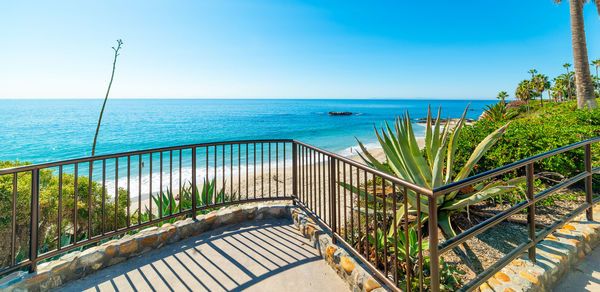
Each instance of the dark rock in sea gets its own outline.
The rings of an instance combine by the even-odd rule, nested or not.
[[[449,119],[442,119],[440,122],[441,125],[444,125],[449,122],[451,125],[456,124],[457,124],[460,119],[458,118],[451,118]],[[427,120],[426,118],[419,118],[417,119],[413,119],[419,124],[426,124]],[[465,118],[465,124],[471,124],[475,122],[475,120],[473,119]],[[434,124],[435,123],[437,119],[433,118],[432,119],[432,124]]]
[[[348,116],[353,114],[350,112],[338,112],[332,111],[328,113],[330,114],[328,115],[337,116]]]

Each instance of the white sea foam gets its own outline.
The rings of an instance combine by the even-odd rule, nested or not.
[[[349,157],[359,154],[357,153],[362,153],[362,151],[358,144],[351,146],[337,152],[340,155],[345,157]],[[423,125],[417,124],[413,124],[416,138],[421,139],[425,137],[424,131],[425,132],[426,127]],[[374,149],[377,148],[381,148],[380,144],[377,142],[371,142],[369,143],[364,143],[363,146],[368,150]]]
[[[359,146],[358,144],[349,147],[337,152],[340,155],[345,157],[349,157],[359,154],[357,153],[362,153],[362,151]],[[371,149],[378,148],[380,147],[379,143],[375,142],[371,142],[373,143],[369,143],[363,144],[367,150]]]
[[[157,194],[171,189],[177,191],[180,185],[179,173],[180,169],[175,166],[172,171],[172,179],[170,170],[163,170],[162,175],[162,189],[160,184],[161,178],[161,172],[154,170],[151,177],[148,169],[144,169],[141,176],[141,183],[139,173],[132,173],[129,179],[129,185],[130,197],[132,200],[140,196],[144,199],[149,198],[150,186],[152,186],[152,194]],[[253,164],[248,164],[246,172],[246,164],[242,164],[239,168],[236,164],[232,167],[229,165],[216,167],[216,179],[218,188],[222,187],[223,177],[225,178],[225,183],[228,187],[231,182],[231,178],[239,175],[243,177],[247,173],[254,173],[255,169]],[[284,168],[288,168],[292,166],[292,160],[287,158],[285,162],[280,160],[278,163],[272,161],[271,166],[271,175],[276,175],[279,170],[278,175],[283,176]],[[190,185],[192,181],[192,166],[185,166],[181,168],[181,187]],[[199,164],[196,170],[196,181],[199,186],[207,179],[207,166]],[[112,179],[107,179],[105,183],[106,193],[107,197],[114,197],[115,189],[115,181],[113,176]],[[120,174],[118,181],[118,188],[127,190],[128,183],[127,176]],[[208,180],[215,180],[215,167],[209,165],[208,170]],[[265,162],[262,169],[263,173],[267,174],[269,170],[269,163]],[[261,173],[261,164],[256,164],[256,172]],[[286,176],[291,176],[291,171],[286,169]],[[94,180],[101,184],[101,180],[96,179]]]

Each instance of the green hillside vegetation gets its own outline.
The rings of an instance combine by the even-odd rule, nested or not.
[[[527,113],[527,105],[521,104],[517,101],[508,105],[507,116],[513,115],[514,117],[508,119],[483,117],[472,125],[467,126],[462,130],[458,143],[456,163],[454,167],[455,171],[459,171],[465,164],[476,145],[485,137],[509,121],[511,123],[505,133],[477,164],[472,175],[503,166],[507,164],[587,139],[600,136],[600,109],[586,110],[577,110],[577,105],[575,101],[557,103],[546,101],[542,108],[539,101],[532,101],[529,105],[529,113]],[[584,169],[584,156],[583,149],[578,149],[540,161],[535,166],[536,172],[546,171],[559,173],[568,177],[580,172]],[[592,157],[595,157],[594,166],[598,164],[597,158],[600,154],[600,144],[592,145]]]

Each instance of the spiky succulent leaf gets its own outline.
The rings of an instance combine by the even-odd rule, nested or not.
[[[378,196],[374,196],[371,194],[351,185],[344,182],[338,182],[339,185],[353,193],[357,194],[360,198],[364,198],[366,197],[369,201],[373,201],[373,199],[377,200],[378,203],[383,203],[384,201],[383,197]],[[390,199],[385,199],[386,204],[390,205],[390,207],[393,203],[394,202]]]
[[[415,179],[412,172],[408,171],[407,166],[402,157],[402,153],[399,149],[401,148],[396,142],[391,140],[383,130],[381,137],[376,131],[376,135],[385,154],[390,166],[394,171],[397,176],[404,179],[411,180],[411,181]],[[384,169],[383,167],[378,169]]]
[[[397,207],[396,212],[396,224],[397,228],[400,228],[402,219],[404,217],[405,211],[404,204],[401,204]],[[390,237],[394,235],[394,229],[393,227],[389,229],[388,234]]]
[[[470,173],[474,167],[488,150],[493,146],[504,133],[510,124],[510,122],[496,130],[490,134],[480,142],[473,152],[468,160],[465,165],[457,175],[454,181],[458,181],[466,178]]]
[[[434,127],[432,137],[431,154],[433,158],[437,155],[437,151],[439,151],[440,143],[441,143],[440,138],[439,129],[440,131],[441,113],[441,107],[438,108],[438,113],[436,121]]]
[[[379,161],[357,140],[362,151],[359,155],[368,165],[383,171],[391,170],[396,176],[419,185],[429,188],[434,188],[466,178],[470,173],[476,164],[505,131],[509,124],[505,125],[486,137],[475,149],[466,164],[454,178],[452,171],[458,138],[462,129],[468,108],[467,106],[456,126],[451,127],[448,120],[440,132],[441,118],[441,107],[438,111],[437,118],[433,124],[430,107],[428,111],[424,155],[418,147],[409,114],[396,118],[394,124],[395,133],[386,122],[379,133],[375,128],[375,133],[387,160],[387,165]],[[458,191],[439,197],[437,203],[439,207],[438,211],[439,225],[446,234],[452,236],[456,235],[450,224],[450,214],[466,206],[515,189],[515,185],[506,182],[497,184],[477,184],[472,193],[457,196]],[[428,198],[406,189],[406,198],[409,204],[409,213],[415,211],[418,200],[423,216],[428,216]],[[400,209],[396,208],[397,224],[401,221],[404,215],[403,205],[400,203]],[[369,195],[351,186],[344,186],[353,192],[365,196]],[[394,231],[388,231],[388,236],[393,235]],[[447,171],[444,175],[444,167]]]
[[[450,216],[451,213],[447,211],[439,211],[438,214],[438,225],[447,238],[451,238],[456,236],[456,234],[451,225]]]
[[[451,182],[452,175],[454,163],[456,148],[457,148],[458,138],[462,129],[464,122],[469,106],[467,106],[461,118],[458,123],[454,128],[448,142],[448,146],[447,151],[448,151],[447,158],[447,162],[445,183],[447,184]]]
[[[433,158],[431,150],[432,133],[431,126],[432,121],[431,120],[431,107],[429,104],[428,109],[426,125],[425,147],[425,152],[430,164],[433,164]]]

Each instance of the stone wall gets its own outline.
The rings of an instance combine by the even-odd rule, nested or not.
[[[331,236],[327,233],[307,215],[299,209],[294,209],[292,215],[294,220],[294,224],[305,237],[310,239],[314,247],[319,250],[323,258],[349,286],[352,292],[374,292],[387,291],[370,273],[343,248],[332,243]]]
[[[524,256],[513,261],[475,290],[483,292],[550,291],[554,284],[558,282],[567,271],[600,243],[600,221],[585,221],[585,214],[582,214],[547,237],[536,245],[536,264]],[[354,259],[343,249],[331,243],[331,237],[325,232],[308,216],[299,209],[295,209],[292,213],[295,224],[304,236],[311,239],[315,247],[319,249],[323,257],[338,274],[342,278],[348,283],[352,291],[385,291],[377,281]],[[593,208],[595,220],[600,220],[600,205]]]
[[[586,221],[583,214],[548,236],[536,245],[536,264],[524,256],[511,262],[487,281],[475,290],[483,292],[500,291],[506,292],[525,291],[550,291],[555,283],[557,283],[570,268],[582,259],[600,242],[600,221]],[[593,211],[595,220],[600,220],[600,207],[596,206]]]

